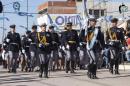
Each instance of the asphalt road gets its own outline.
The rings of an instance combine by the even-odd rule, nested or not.
[[[37,72],[32,72],[28,73],[19,71],[15,74],[11,73],[7,73],[7,70],[5,70],[1,68],[0,69],[0,86],[130,86],[130,70],[128,69],[127,68],[124,72],[124,70],[120,70],[120,75],[113,75],[109,73],[107,69],[103,69],[99,70],[98,69],[97,76],[100,78],[98,79],[93,80],[88,78],[86,74],[87,70],[77,70],[75,74],[66,74],[64,71],[50,72],[49,77],[48,79],[43,78],[39,78]]]

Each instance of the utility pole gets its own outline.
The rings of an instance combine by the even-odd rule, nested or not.
[[[4,28],[5,24],[4,16],[5,18],[4,7],[3,10],[3,29],[2,40],[3,43],[5,35],[5,29],[4,31],[5,26]],[[4,6],[4,5],[3,4],[3,6]]]
[[[28,6],[28,0],[27,1],[27,31],[28,29],[28,18],[29,20],[28,15],[28,9],[29,11]]]

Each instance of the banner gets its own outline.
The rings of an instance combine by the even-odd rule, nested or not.
[[[77,14],[50,14],[51,17],[54,23],[59,26],[63,26],[69,22],[72,22],[74,26],[75,25],[78,25],[79,23],[79,19],[77,19]]]
[[[38,24],[47,23],[48,24],[52,23],[55,24],[60,27],[61,25],[63,27],[65,25],[69,22],[72,22],[74,26],[80,25],[81,20],[80,19],[82,18],[78,18],[81,16],[76,16],[79,14],[49,14],[49,18],[47,15],[44,15],[38,18],[37,21],[38,19]]]

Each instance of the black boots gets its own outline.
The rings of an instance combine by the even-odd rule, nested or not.
[[[87,76],[91,79],[98,79],[96,75],[97,65],[95,64],[90,64],[88,65],[88,69]]]
[[[75,73],[74,70],[74,61],[66,61],[66,70],[65,70],[67,74],[69,71],[70,69],[70,73]]]
[[[39,77],[42,78],[43,74],[43,70],[44,72],[44,78],[48,78],[48,64],[41,64],[40,67],[40,72]]]
[[[44,65],[42,63],[40,66],[40,72],[39,77],[42,78],[43,71]]]
[[[67,74],[70,69],[70,61],[66,61],[65,67],[66,69],[65,70]]]

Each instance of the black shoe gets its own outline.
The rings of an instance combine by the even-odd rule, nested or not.
[[[68,73],[68,70],[64,71],[67,73]]]
[[[12,69],[12,72],[15,73],[16,73],[16,69]]]
[[[52,69],[52,71],[55,71],[55,66],[53,66]]]
[[[46,73],[44,73],[44,78],[48,78],[48,74]]]
[[[8,73],[11,73],[12,72],[10,68],[8,71]]]
[[[92,74],[89,72],[87,72],[88,79],[89,77],[91,79],[92,78]]]
[[[69,72],[71,73],[75,73],[73,69],[72,71]]]
[[[44,78],[48,78],[47,74],[46,76],[45,74]]]
[[[39,77],[40,78],[42,78],[42,74],[40,72]]]
[[[26,72],[28,72],[28,68],[26,66],[25,71]]]
[[[119,71],[115,70],[115,74],[118,75],[120,75]]]
[[[113,73],[113,69],[109,69],[109,71],[112,75]]]
[[[31,68],[30,67],[29,72],[32,72]]]
[[[94,74],[92,78],[94,79],[98,79],[99,78],[95,75]]]

